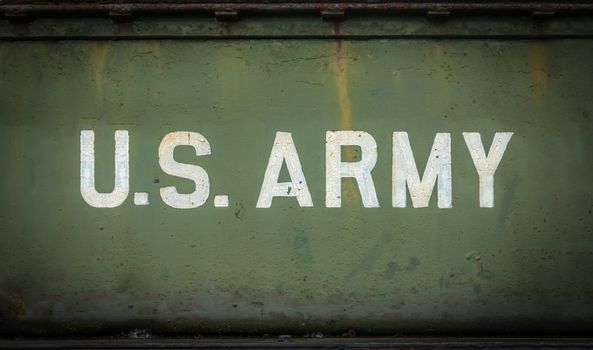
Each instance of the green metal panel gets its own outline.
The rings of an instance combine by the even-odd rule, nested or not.
[[[0,139],[2,172],[0,211],[0,329],[4,334],[118,331],[147,326],[156,332],[247,333],[323,331],[338,334],[352,328],[360,333],[437,332],[591,332],[593,323],[593,198],[591,154],[593,147],[593,42],[589,40],[265,40],[207,41],[41,41],[0,43]],[[428,208],[403,208],[391,206],[392,132],[407,131],[421,175],[437,132],[451,133],[453,208],[437,208],[436,188]],[[378,161],[372,172],[380,208],[363,208],[356,182],[344,179],[341,209],[325,207],[326,130],[363,130],[377,141]],[[167,175],[159,166],[157,150],[163,137],[171,131],[196,131],[208,138],[213,154],[197,157],[191,147],[179,147],[174,154],[179,162],[198,164],[209,173],[211,190],[207,203],[196,209],[173,209],[162,202],[158,189],[171,185],[188,194],[195,189],[191,181]],[[295,198],[274,198],[271,208],[255,208],[276,131],[291,132],[315,206],[301,209]],[[97,191],[110,192],[114,185],[114,131],[129,130],[130,196],[117,208],[91,208],[80,193],[80,130],[95,131]],[[480,132],[487,151],[496,132],[514,132],[494,177],[494,208],[479,208],[477,173],[461,132]],[[226,193],[231,200],[229,208],[214,208],[213,196]],[[133,192],[148,192],[149,206],[134,206]],[[351,148],[344,153],[348,161],[359,160],[359,150]]]

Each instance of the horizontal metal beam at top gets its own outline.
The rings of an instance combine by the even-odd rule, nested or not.
[[[19,22],[0,20],[0,40],[35,40],[80,39],[84,40],[117,39],[146,40],[186,39],[195,40],[224,39],[368,39],[376,38],[411,39],[440,39],[457,38],[482,39],[486,38],[503,39],[578,38],[593,38],[593,21],[588,17],[560,18],[543,21],[534,20],[526,16],[508,17],[501,18],[473,16],[442,21],[427,20],[421,16],[404,16],[395,18],[389,17],[377,18],[361,17],[348,19],[338,22],[322,20],[318,18],[292,18],[288,20],[273,18],[247,18],[234,22],[223,22],[207,17],[140,17],[130,21],[119,22],[106,18],[68,18],[64,19],[40,18],[30,21]]]
[[[0,11],[6,14],[23,13],[31,13],[43,15],[68,12],[73,13],[80,12],[89,13],[108,13],[116,11],[125,11],[137,13],[180,13],[230,11],[239,11],[243,13],[281,13],[300,12],[345,11],[352,13],[362,12],[387,13],[418,12],[436,10],[445,10],[457,12],[519,12],[542,11],[568,12],[593,11],[593,1],[421,1],[395,1],[373,2],[359,1],[337,2],[324,1],[262,2],[230,1],[223,2],[203,1],[124,1],[120,2],[112,1],[40,1],[0,0]]]
[[[70,18],[32,18],[28,20],[15,21],[0,18],[0,40],[90,40],[113,39],[147,40],[185,39],[196,40],[223,39],[366,39],[372,38],[417,39],[430,39],[466,38],[475,39],[492,38],[496,39],[593,38],[593,23],[592,16],[554,16],[548,19],[539,20],[527,15],[518,16],[462,15],[440,20],[430,20],[422,15],[380,16],[367,15],[329,21],[310,16],[272,17],[246,17],[236,21],[218,20],[211,16],[139,16],[122,20],[106,17]]]
[[[0,0],[0,40],[59,39],[155,39],[328,38],[568,38],[593,38],[593,1],[576,0],[564,2],[552,1],[393,1],[389,2],[353,1],[344,2],[326,1],[249,1],[235,0],[216,2],[200,0],[107,1]]]

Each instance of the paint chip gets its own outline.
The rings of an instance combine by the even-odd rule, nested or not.
[[[149,203],[148,197],[148,193],[144,192],[137,192],[135,193],[134,194],[134,204],[137,205],[148,205]]]
[[[214,198],[214,206],[217,207],[228,207],[229,205],[229,200],[228,195],[216,195]]]

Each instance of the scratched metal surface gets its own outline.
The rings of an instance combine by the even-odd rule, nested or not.
[[[0,331],[4,334],[94,334],[146,327],[157,333],[261,333],[321,331],[337,335],[352,328],[361,334],[432,333],[590,333],[593,329],[593,198],[591,154],[593,147],[593,43],[589,40],[517,41],[493,40],[256,40],[220,41],[76,41],[0,43],[0,216]],[[451,132],[453,209],[437,209],[435,192],[425,209],[391,207],[391,132],[407,131],[421,173],[436,132]],[[355,183],[344,180],[342,208],[325,208],[325,130],[365,130],[378,141],[378,163],[372,172],[381,208],[363,209]],[[178,130],[201,132],[210,142],[213,154],[197,158],[187,147],[176,150],[177,160],[201,165],[210,174],[211,194],[204,207],[187,210],[169,208],[159,197],[159,188],[173,184],[186,193],[193,190],[192,182],[165,175],[158,165],[157,149],[165,133]],[[148,192],[149,206],[134,206],[131,194],[122,206],[112,209],[92,208],[83,201],[79,188],[80,130],[96,131],[97,190],[108,192],[113,188],[113,131],[130,130],[130,192]],[[294,198],[274,198],[271,209],[254,208],[276,131],[292,132],[315,207],[301,209]],[[481,132],[487,148],[495,132],[515,132],[495,176],[494,209],[478,207],[478,177],[462,136],[463,131]],[[213,208],[213,195],[229,194],[230,208]],[[356,161],[356,149],[346,155]]]

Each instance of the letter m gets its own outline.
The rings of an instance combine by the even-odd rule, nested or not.
[[[405,132],[393,132],[393,157],[392,180],[392,206],[401,208],[406,207],[406,184],[410,193],[412,203],[414,208],[427,207],[434,187],[438,178],[438,208],[452,208],[451,162],[451,142],[449,133],[437,133],[429,157],[422,179],[420,178],[407,133]]]

